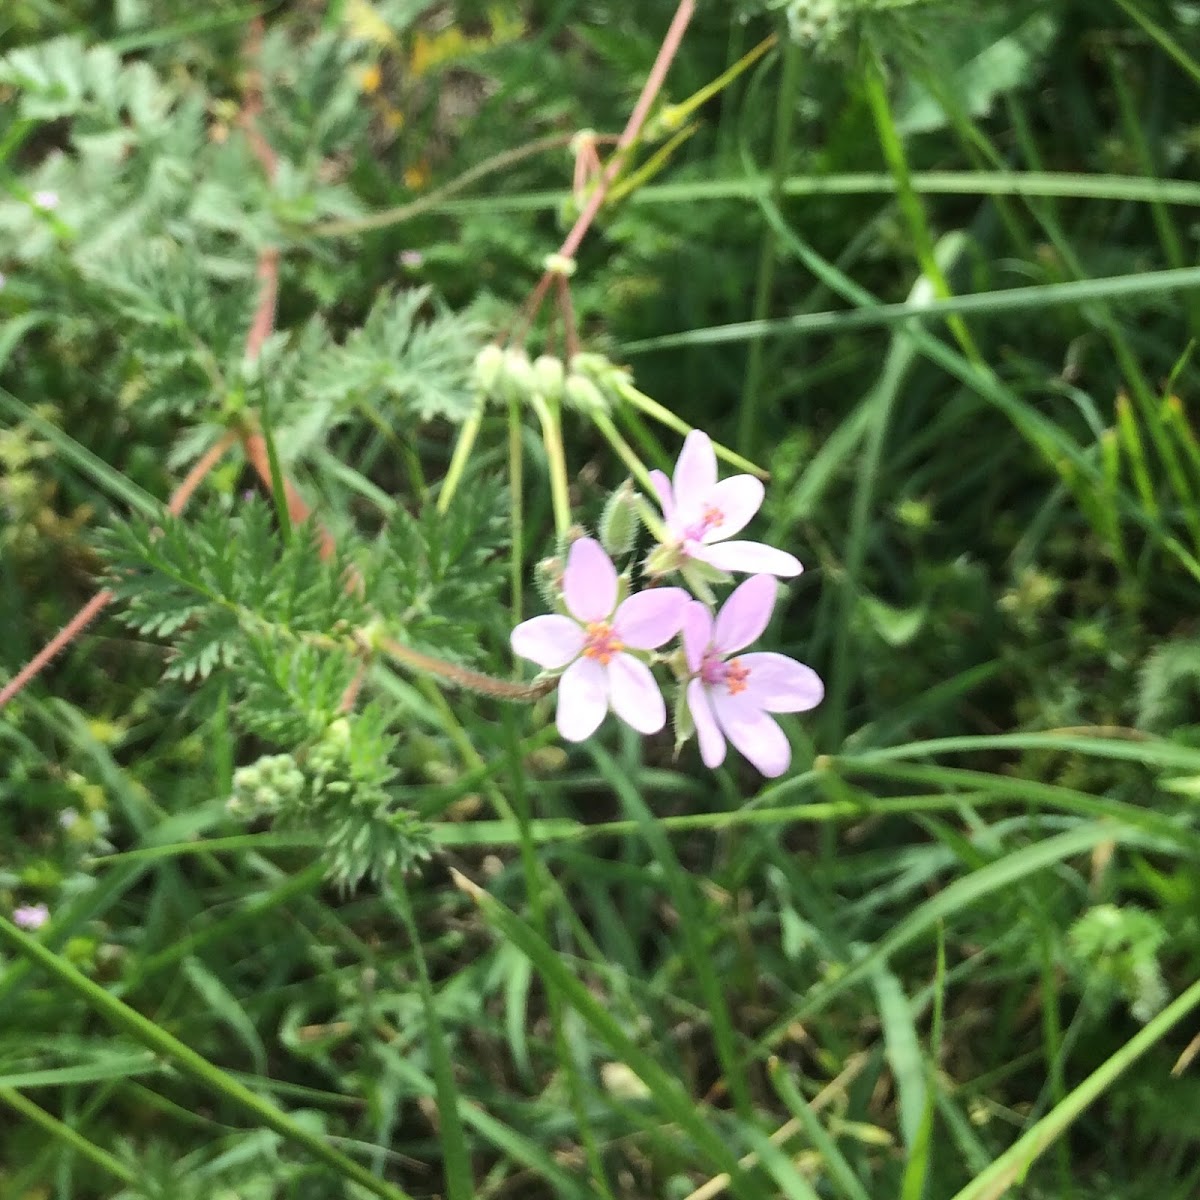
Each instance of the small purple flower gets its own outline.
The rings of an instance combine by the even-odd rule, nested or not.
[[[399,259],[401,265],[408,269],[413,270],[419,269],[424,264],[424,256],[419,250],[408,249],[400,252]]]
[[[659,648],[679,632],[689,596],[682,588],[657,588],[631,595],[618,605],[618,575],[611,561],[596,539],[584,538],[572,543],[563,577],[563,595],[569,615],[547,614],[520,623],[511,634],[512,651],[548,670],[566,669],[559,682],[556,724],[564,740],[583,741],[596,730],[609,708],[636,731],[649,735],[663,728],[666,718],[665,703],[648,665],[626,650],[647,651]]]
[[[805,712],[822,702],[823,684],[812,668],[772,651],[735,655],[760,636],[769,621],[775,601],[776,583],[771,575],[761,574],[750,577],[732,592],[715,620],[702,602],[690,601],[684,615],[682,638],[690,678],[685,697],[696,728],[701,756],[706,766],[714,768],[724,762],[727,738],[765,777],[773,778],[785,772],[790,762],[790,744],[769,713]]]
[[[40,929],[49,920],[50,914],[46,905],[40,903],[35,905],[21,906],[12,911],[13,921],[19,928],[30,931]]]
[[[32,196],[32,202],[39,209],[49,212],[58,208],[60,200],[58,192],[47,189],[35,191]]]
[[[697,429],[688,434],[676,464],[673,482],[660,470],[649,473],[663,511],[667,532],[666,545],[651,555],[664,570],[685,568],[689,560],[696,560],[718,570],[768,574],[785,577],[797,576],[803,568],[793,555],[758,542],[726,540],[744,528],[761,506],[764,493],[763,483],[746,473],[718,481],[716,456],[708,436]]]

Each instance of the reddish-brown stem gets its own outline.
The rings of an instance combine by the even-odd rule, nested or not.
[[[608,189],[620,168],[623,152],[631,146],[640,133],[656,96],[660,90],[694,12],[695,0],[681,0],[659,50],[658,54],[615,150],[588,201],[559,250],[560,255],[567,258],[573,257],[601,207]]]
[[[114,600],[113,592],[105,589],[93,596],[75,615],[0,691],[0,709],[16,696]],[[248,59],[254,65],[249,77],[240,121],[252,148],[269,180],[274,180],[277,166],[276,156],[256,124],[262,109],[261,75],[257,67],[265,23],[257,16],[250,24],[246,46]],[[278,284],[279,250],[267,247],[259,254],[257,272],[260,287],[259,300],[246,340],[245,352],[247,359],[256,360],[273,328]],[[180,515],[201,483],[238,438],[238,433],[227,431],[201,456],[169,498],[166,509],[174,516]]]
[[[611,185],[621,167],[624,153],[635,141],[640,133],[654,101],[660,90],[694,12],[695,0],[680,0],[679,4],[642,90],[614,151],[575,222],[559,249],[558,256],[572,259],[596,217]],[[523,337],[539,310],[556,272],[546,270],[523,307],[521,320],[518,324],[519,336]]]
[[[559,274],[557,278],[559,303],[563,318],[565,349],[565,356],[568,362],[572,359],[579,350],[578,335],[574,315],[569,283],[565,275]]]
[[[0,709],[21,691],[101,613],[115,597],[111,591],[104,589],[91,598],[63,627],[0,691]],[[170,497],[167,508],[171,515],[179,516],[200,484],[236,440],[236,434],[228,431],[202,455]]]
[[[260,433],[246,433],[242,440],[243,449],[247,459],[268,491],[273,492],[274,485],[265,438]],[[290,479],[284,476],[283,483],[288,514],[293,523],[302,523],[311,517],[312,511]],[[335,554],[336,544],[332,534],[322,525],[317,523],[320,558],[327,560]]]
[[[378,643],[383,651],[398,662],[412,668],[434,676],[468,691],[502,700],[529,703],[547,694],[557,686],[558,678],[550,678],[531,684],[517,684],[480,673],[423,653],[391,639],[383,638]]]

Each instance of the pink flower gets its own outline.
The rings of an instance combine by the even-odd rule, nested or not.
[[[59,204],[59,196],[57,192],[52,190],[43,190],[35,191],[32,196],[32,201],[35,206],[44,211],[52,211],[58,208]]]
[[[665,569],[682,569],[690,558],[719,570],[768,574],[786,577],[798,575],[803,569],[796,557],[776,548],[750,541],[726,541],[744,528],[761,506],[764,493],[763,483],[747,473],[717,481],[717,459],[708,435],[695,429],[686,438],[675,468],[673,483],[660,471],[649,472],[667,524],[666,555],[659,555],[659,565]]]
[[[685,696],[697,731],[701,758],[712,769],[724,762],[727,738],[763,775],[772,778],[782,774],[790,763],[790,744],[769,713],[804,712],[822,702],[824,684],[811,668],[778,653],[760,652],[730,657],[761,636],[774,608],[776,582],[769,574],[753,575],[733,591],[714,621],[706,605],[691,600],[685,610],[682,633],[690,679]]]
[[[42,904],[20,906],[12,912],[13,921],[19,928],[30,931],[39,929],[49,920],[50,914],[46,905]]]
[[[648,651],[662,646],[679,632],[689,596],[682,588],[657,588],[631,595],[618,605],[618,575],[611,561],[598,542],[587,537],[572,544],[563,576],[564,601],[570,615],[549,614],[520,623],[510,635],[513,652],[551,671],[566,668],[559,683],[556,724],[562,737],[570,741],[583,741],[596,730],[609,708],[638,732],[647,734],[659,731],[666,721],[665,703],[648,665],[626,650]]]

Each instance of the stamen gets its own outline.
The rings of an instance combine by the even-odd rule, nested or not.
[[[716,528],[723,524],[725,520],[724,512],[712,505],[707,505],[704,510],[700,520],[683,531],[685,539],[698,542],[711,529]]]
[[[751,671],[736,658],[726,661],[716,657],[706,655],[701,664],[700,677],[706,685],[714,687],[724,686],[730,695],[736,695],[746,690]]]
[[[624,650],[624,644],[616,634],[611,624],[604,622],[595,622],[585,625],[586,639],[583,655],[597,660],[602,666],[607,666],[614,655]]]

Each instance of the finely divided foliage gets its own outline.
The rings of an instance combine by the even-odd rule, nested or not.
[[[1197,0],[788,0],[502,1],[352,0],[279,5],[14,1],[0,6],[0,973],[0,1197],[84,1200],[510,1200],[1000,1200],[1192,1200],[1199,1194],[1200,728],[1200,442],[1195,435],[1200,4]]]

